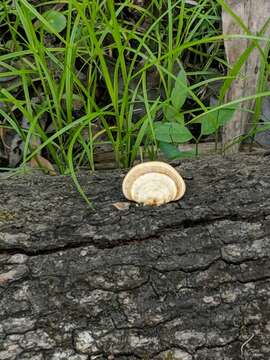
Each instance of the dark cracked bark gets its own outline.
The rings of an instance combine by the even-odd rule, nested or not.
[[[38,360],[135,359],[164,359],[170,351],[176,360],[270,360],[270,308],[269,304],[270,254],[270,170],[268,157],[239,156],[231,159],[209,158],[184,163],[178,168],[186,179],[187,192],[182,201],[155,208],[131,205],[129,209],[120,211],[113,207],[113,203],[124,200],[121,190],[122,173],[118,171],[98,173],[92,176],[81,175],[79,179],[87,194],[93,199],[96,211],[92,211],[80,197],[68,177],[54,177],[28,176],[1,181],[0,234],[0,359]]]

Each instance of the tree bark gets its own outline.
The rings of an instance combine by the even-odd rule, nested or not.
[[[231,9],[244,23],[249,29],[252,34],[257,35],[261,30],[270,16],[270,2],[267,0],[226,0]],[[259,74],[259,70],[261,58],[258,48],[255,48],[252,52],[242,68],[240,74],[234,82],[227,95],[227,101],[233,101],[248,96],[256,94],[257,83]],[[224,126],[223,137],[224,149],[231,142],[247,132],[251,126],[251,114],[242,109],[254,110],[254,101],[249,101],[241,104],[239,110],[235,112],[232,120]],[[251,42],[245,39],[225,41],[225,49],[229,65],[233,66],[251,43]],[[234,34],[239,34],[243,35],[246,33],[224,9],[222,16],[223,20],[223,32],[225,35]],[[235,153],[239,151],[240,144],[239,142],[228,148],[225,152],[229,154]],[[265,36],[269,35],[269,25],[264,35]],[[260,44],[263,49],[265,44]]]
[[[270,288],[270,170],[268,157],[240,156],[233,158],[212,157],[184,162],[177,168],[184,177],[187,184],[187,193],[181,201],[158,207],[144,207],[131,203],[127,210],[117,210],[112,204],[124,201],[121,189],[122,171],[98,172],[93,175],[80,174],[79,181],[95,205],[95,212],[85,204],[68,177],[50,177],[32,175],[1,180],[0,235],[0,360],[21,360],[158,359],[164,359],[170,352],[176,360],[268,360],[270,356],[270,308],[269,304]]]

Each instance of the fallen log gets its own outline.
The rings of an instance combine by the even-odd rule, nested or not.
[[[187,192],[182,201],[152,208],[131,204],[120,212],[113,204],[126,201],[121,193],[122,172],[117,170],[98,172],[90,176],[84,172],[78,179],[87,194],[93,199],[94,211],[85,204],[68,177],[31,175],[1,180],[0,193],[0,359],[62,360],[113,359],[242,360],[270,359],[270,282],[270,170],[268,157],[238,155],[231,158],[212,157],[184,162],[177,168],[187,181]]]

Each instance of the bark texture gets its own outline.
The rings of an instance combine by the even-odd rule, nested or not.
[[[226,2],[234,13],[241,19],[252,34],[257,35],[269,19],[270,13],[270,2],[267,0],[226,0]],[[228,93],[227,98],[227,102],[255,94],[256,92],[261,56],[257,47],[255,47],[242,68],[241,73],[235,81]],[[254,106],[254,101],[249,101],[242,104],[240,109],[235,114],[232,120],[224,126],[223,137],[224,148],[233,140],[246,133],[251,128],[251,115],[245,111],[241,111],[241,108],[253,110]],[[225,49],[229,65],[233,66],[251,43],[245,39],[236,39],[231,41],[225,41]],[[245,32],[227,12],[224,10],[222,15],[223,21],[223,33],[227,35],[230,34],[240,34],[244,36]],[[240,144],[238,143],[226,149],[226,153],[230,154],[238,152]],[[269,26],[267,26],[263,35],[266,37],[270,32]],[[265,44],[261,43],[262,50]]]
[[[216,157],[184,162],[177,168],[185,178],[188,191],[182,201],[155,208],[132,205],[124,211],[117,210],[112,204],[126,200],[120,192],[123,173],[119,171],[99,172],[91,176],[81,173],[79,180],[86,192],[94,201],[95,211],[91,210],[80,197],[69,178],[34,175],[1,180],[0,231],[0,360],[20,360],[159,359],[170,358],[182,360],[270,360],[270,281],[270,170],[268,157],[240,156],[229,159]]]

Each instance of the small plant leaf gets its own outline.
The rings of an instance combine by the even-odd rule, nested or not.
[[[193,157],[196,155],[195,152],[196,151],[181,151],[176,145],[168,143],[163,142],[159,142],[159,147],[161,151],[168,160],[175,160],[185,158]]]
[[[201,135],[211,135],[209,134],[215,133],[218,128],[218,123],[217,118],[215,113],[209,113],[211,114],[207,114],[200,119],[202,119],[201,124]]]
[[[171,97],[171,101],[174,107],[179,110],[181,109],[185,102],[187,97],[187,79],[186,74],[183,68],[182,68],[177,77],[175,83],[175,85],[172,91]]]
[[[232,117],[236,109],[237,108],[227,107],[229,108],[225,108],[209,113],[210,114],[207,113],[200,118],[199,121],[202,125],[201,131],[201,135],[209,135],[216,132],[220,126],[222,126],[231,120]]]
[[[159,145],[159,147],[161,151],[168,160],[172,160],[178,157],[181,153],[177,146],[169,143],[164,142],[160,142]]]
[[[231,120],[233,115],[237,108],[238,107],[227,107],[229,108],[224,108],[218,111],[218,120],[219,126],[221,126],[225,124]]]
[[[195,150],[191,150],[193,151],[182,151],[178,157],[173,160],[188,158],[192,158],[196,156],[196,154]]]
[[[169,143],[184,143],[188,141],[193,138],[193,136],[189,130],[188,129],[188,128],[183,125],[177,124],[179,123],[168,122],[162,123],[160,122],[155,124],[155,131],[156,139],[159,141]]]
[[[61,12],[54,10],[50,10],[44,14],[44,18],[49,22],[51,26],[55,31],[59,33],[65,29],[66,25],[66,18]],[[50,31],[49,29],[46,30]]]
[[[183,114],[179,113],[179,110],[175,108],[175,107],[170,104],[164,104],[163,111],[164,111],[164,115],[167,121],[177,122],[184,125],[184,118]]]

